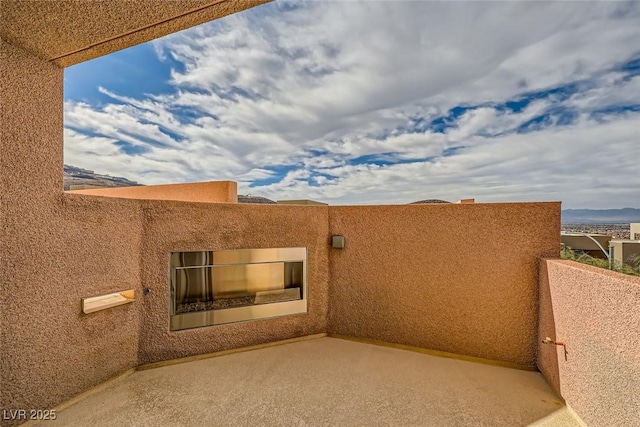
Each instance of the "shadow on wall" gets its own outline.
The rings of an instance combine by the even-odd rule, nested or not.
[[[548,338],[555,342],[559,341],[557,340],[553,303],[546,260],[542,259],[540,262],[539,287],[539,307],[538,330],[538,340],[537,365],[539,369],[552,386],[557,393],[561,396],[561,389],[559,372],[558,357],[564,357],[564,350],[553,344],[542,344]]]

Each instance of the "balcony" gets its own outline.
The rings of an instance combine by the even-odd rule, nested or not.
[[[62,192],[63,67],[259,4],[262,0],[239,2],[205,0],[197,3],[167,2],[142,8],[135,2],[3,2],[0,74],[3,105],[0,138],[3,145],[0,257],[1,306],[0,405],[3,426],[22,424],[31,410],[56,410],[58,425],[330,424],[345,425],[576,425],[580,420],[597,427],[636,425],[640,417],[640,279],[556,259],[560,248],[560,202],[373,206],[238,205],[233,183],[181,187],[166,198],[167,188],[136,190],[127,195]],[[177,331],[170,331],[170,253],[179,252],[280,248],[307,247],[308,293],[305,313]],[[81,308],[83,299],[123,292],[136,297],[106,309],[85,314]],[[344,236],[342,249],[331,247],[331,236]],[[296,341],[274,347],[280,340]]]
[[[116,381],[57,414],[57,420],[50,425],[192,425],[241,425],[245,426],[332,425],[507,426],[581,426],[539,373],[432,355],[390,347],[327,337],[314,337],[305,340],[139,371]]]

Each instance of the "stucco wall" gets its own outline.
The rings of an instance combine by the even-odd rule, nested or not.
[[[109,311],[86,316],[81,313],[80,298],[130,288],[140,288],[139,250],[142,228],[138,202],[113,200],[64,195],[62,191],[62,91],[63,73],[61,69],[2,42],[0,66],[2,113],[0,135],[2,158],[0,173],[2,191],[0,253],[1,308],[0,409],[49,408],[137,364],[138,334],[139,329],[136,303]]]
[[[545,259],[540,264],[540,308],[539,341],[547,337],[566,343],[568,355],[566,361],[562,347],[539,344],[538,367],[581,419],[591,426],[637,426],[640,414],[640,278],[630,276],[570,261],[551,259]]]
[[[238,204],[201,204],[153,201],[144,203],[146,220],[142,251],[142,285],[151,289],[151,293],[144,298],[140,342],[140,363],[144,363],[250,345],[293,337],[325,332],[328,300],[328,216],[326,207],[318,207]],[[169,332],[169,253],[173,251],[216,250],[251,248],[290,247],[306,246],[308,250],[308,313],[176,332]]]
[[[383,206],[330,207],[330,234],[346,236],[345,249],[331,251],[330,306],[328,326],[329,332],[368,338],[531,366],[535,363],[537,332],[538,256],[558,256],[560,245],[560,203],[505,203],[501,204],[458,204]]]
[[[143,308],[140,259],[144,217],[143,202],[63,193],[63,69],[0,39],[0,149],[1,156],[0,252],[0,409],[35,409],[50,408],[138,364],[140,355],[154,353],[149,350],[139,351],[140,314],[146,314]],[[326,316],[326,295],[323,300],[321,287],[326,285],[326,256],[318,249],[309,253],[316,266],[311,279],[320,284],[311,302],[313,313],[295,323],[290,320],[277,320],[255,329],[239,326],[234,331],[249,331],[244,338],[226,341],[212,333],[218,346],[200,343],[188,349],[189,354],[226,345],[231,346],[311,333],[323,329]],[[274,218],[257,215],[258,223],[253,226],[244,213],[245,222],[235,222],[239,237],[229,239],[235,243],[242,239],[248,244],[290,246],[287,237],[274,236],[274,232],[292,232],[298,225],[305,237],[294,241],[309,241],[309,227],[326,228],[326,212],[319,223],[306,215],[294,219],[290,210],[276,228],[263,223]],[[138,299],[135,303],[88,315],[81,314],[81,298],[120,290],[136,288]],[[221,225],[214,211],[203,215],[212,224]],[[228,229],[219,226],[216,240],[229,236]],[[184,233],[193,237],[192,225],[184,225]],[[3,425],[15,425],[19,420],[2,420]],[[182,354],[173,347],[164,355]],[[154,316],[146,316],[144,325],[148,327]],[[264,333],[268,327],[278,328],[274,334]],[[202,208],[192,208],[192,214],[201,215]],[[210,244],[212,238],[193,242]],[[274,231],[261,237],[262,229]]]
[[[49,408],[137,364],[327,331],[530,365],[535,349],[536,257],[556,255],[559,247],[559,204],[433,205],[340,207],[220,204],[128,200],[62,192],[62,69],[2,42],[0,68],[2,102],[1,139],[2,228],[0,268],[2,287],[0,408]],[[168,252],[180,250],[281,247],[306,245],[309,249],[309,314],[172,333],[168,332]],[[84,316],[80,308],[80,298],[131,288],[137,289],[136,303]],[[347,247],[341,251],[329,249],[329,234],[345,234]],[[146,297],[140,293],[145,286],[153,291]]]
[[[71,190],[69,193],[101,196],[106,197],[127,198],[153,200],[171,200],[197,202],[212,202],[237,203],[237,183],[232,181],[215,181],[210,182],[175,184],[144,186],[90,189],[78,190]]]

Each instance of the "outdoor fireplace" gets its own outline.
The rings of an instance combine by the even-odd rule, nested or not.
[[[172,252],[170,258],[170,330],[172,331],[307,312],[307,251],[305,247],[288,248],[248,249],[214,251]]]

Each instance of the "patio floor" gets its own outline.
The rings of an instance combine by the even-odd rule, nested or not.
[[[538,373],[499,367],[341,339],[325,337],[135,372],[58,413],[57,420],[45,425],[102,426],[342,426],[408,425],[431,426],[581,426]]]

